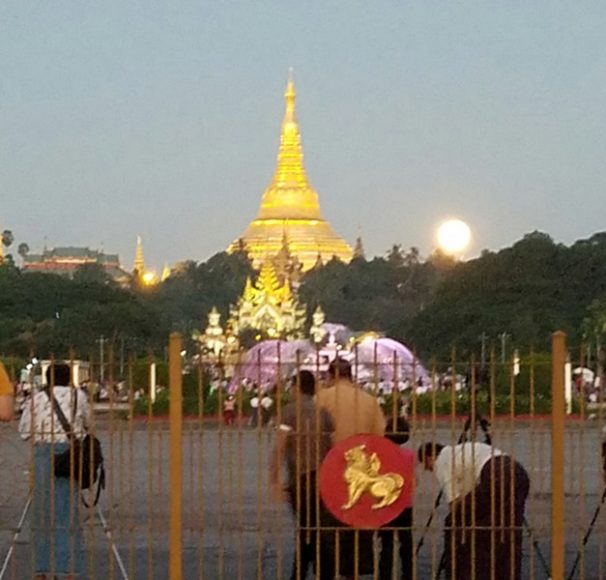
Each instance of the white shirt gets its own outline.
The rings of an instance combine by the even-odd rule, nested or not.
[[[273,405],[273,401],[270,397],[266,396],[261,400],[261,405],[265,410],[269,410]]]
[[[33,394],[33,398],[28,400],[24,404],[23,413],[19,425],[19,431],[23,440],[33,437],[34,443],[66,443],[68,439],[57,415],[54,410],[50,399],[45,391],[38,391]],[[87,396],[81,389],[56,385],[53,390],[58,403],[66,418],[70,422],[75,438],[83,438],[90,423],[90,407]],[[73,408],[77,398],[77,409],[74,417]]]
[[[433,470],[449,503],[472,492],[479,482],[482,469],[487,462],[494,457],[502,455],[501,451],[487,444],[469,442],[453,446],[445,446],[439,454],[434,463]]]

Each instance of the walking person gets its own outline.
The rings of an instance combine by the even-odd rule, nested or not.
[[[0,361],[0,421],[11,421],[14,417],[14,387],[6,370],[3,364]]]
[[[260,404],[259,406],[260,399],[258,393],[258,391],[255,387],[252,398],[250,399],[251,415],[250,423],[251,427],[255,428],[260,423],[259,418],[260,420]]]
[[[291,580],[305,580],[308,569],[316,561],[318,527],[320,523],[320,515],[317,511],[319,500],[317,493],[317,471],[331,446],[334,427],[330,414],[324,410],[317,408],[314,402],[315,386],[315,377],[310,371],[302,370],[297,375],[295,400],[285,406],[282,413],[281,423],[278,427],[276,447],[271,457],[269,475],[271,489],[274,499],[288,501],[296,521],[295,550],[291,576]],[[280,480],[280,468],[285,458],[288,470],[288,482],[285,488]],[[329,578],[320,564],[317,578]]]
[[[425,469],[434,473],[449,503],[450,512],[444,522],[444,557],[446,577],[451,580],[521,580],[521,570],[524,510],[529,491],[529,477],[524,467],[510,456],[487,443],[469,442],[452,446],[443,446],[437,443],[430,442],[419,446],[418,459]]]
[[[69,439],[58,418],[53,403],[54,399],[70,422],[73,436],[77,438],[83,438],[90,423],[90,406],[85,393],[71,385],[71,370],[69,364],[55,363],[49,367],[46,373],[47,388],[34,393],[25,406],[18,429],[23,439],[31,439],[34,446],[34,480],[31,521],[31,540],[35,580],[49,580],[54,576],[72,580],[80,574],[81,566],[82,534],[79,515],[79,491],[77,483],[67,478],[55,477],[53,471],[53,457],[69,449]]]

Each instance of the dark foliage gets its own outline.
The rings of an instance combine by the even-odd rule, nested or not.
[[[537,351],[547,350],[551,333],[556,329],[566,330],[572,342],[579,342],[584,334],[590,339],[606,333],[606,232],[568,246],[557,244],[547,235],[535,231],[508,248],[495,253],[486,251],[477,259],[457,263],[438,253],[423,261],[415,247],[404,253],[399,245],[391,248],[385,258],[357,258],[347,265],[335,259],[305,274],[299,292],[310,313],[320,304],[330,321],[344,323],[356,331],[378,330],[415,347],[421,356],[446,358],[454,344],[462,357],[479,350],[481,334],[486,335],[488,347],[504,332],[512,345],[534,346]],[[23,273],[6,261],[0,268],[0,352],[24,356],[66,353],[70,346],[82,353],[89,353],[100,335],[143,354],[150,348],[163,353],[168,333],[178,329],[188,339],[194,329],[204,329],[208,311],[215,305],[226,320],[230,304],[236,302],[252,269],[244,251],[233,254],[219,253],[202,263],[186,262],[179,265],[168,280],[154,288],[117,286],[100,267],[85,266],[70,280],[56,275]]]

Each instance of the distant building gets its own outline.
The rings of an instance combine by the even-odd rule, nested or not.
[[[87,264],[96,264],[103,267],[106,272],[115,280],[121,282],[129,278],[129,274],[122,269],[118,254],[107,254],[102,251],[92,250],[87,247],[57,247],[50,249],[44,249],[41,254],[28,254],[24,257],[22,269],[27,272],[35,272],[52,273],[72,277],[78,268]]]

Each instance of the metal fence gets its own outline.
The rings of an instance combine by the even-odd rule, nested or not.
[[[181,336],[171,335],[166,363],[151,356],[146,360],[114,360],[111,350],[102,358],[88,359],[79,371],[79,382],[85,382],[94,406],[90,429],[102,440],[107,478],[106,488],[97,507],[72,506],[71,520],[82,527],[82,577],[92,579],[217,579],[290,578],[293,563],[302,561],[297,535],[316,531],[313,553],[318,556],[327,534],[342,534],[319,517],[307,527],[298,525],[286,503],[273,500],[269,471],[286,405],[298,401],[297,386],[292,379],[302,367],[312,371],[322,389],[327,381],[325,360],[295,357],[220,360],[203,354],[183,356]],[[432,440],[451,446],[462,440],[484,442],[486,425],[492,445],[522,464],[531,479],[523,529],[522,579],[606,578],[606,515],[599,512],[605,497],[602,449],[604,420],[603,369],[588,360],[586,348],[568,351],[563,333],[555,333],[551,353],[517,352],[503,359],[495,351],[462,358],[454,350],[448,362],[426,361],[421,371],[414,361],[351,358],[361,389],[374,394],[384,411],[386,424],[396,425],[399,416],[405,416],[410,426],[410,439],[404,446],[415,451],[421,443]],[[0,580],[32,578],[36,567],[32,527],[36,521],[30,500],[36,488],[34,444],[21,439],[13,423],[0,426],[0,547]],[[417,467],[412,519],[412,577],[417,579],[446,578],[449,570],[443,570],[443,526],[449,507],[445,501],[435,504],[440,488],[434,475]],[[371,574],[363,575],[360,567],[353,570],[356,578],[380,578],[381,534],[373,531]],[[495,562],[490,573],[496,579],[513,578],[512,571],[499,569]],[[19,365],[6,365],[18,381]],[[400,578],[397,560],[389,577]],[[256,369],[257,377],[244,375],[244,368]],[[350,560],[362,554],[355,542]],[[49,579],[60,572],[52,561]],[[335,558],[344,558],[336,539]],[[101,393],[92,393],[95,382],[103,386]],[[77,544],[70,536],[70,549],[77,552]],[[318,496],[305,499],[320,506]]]

